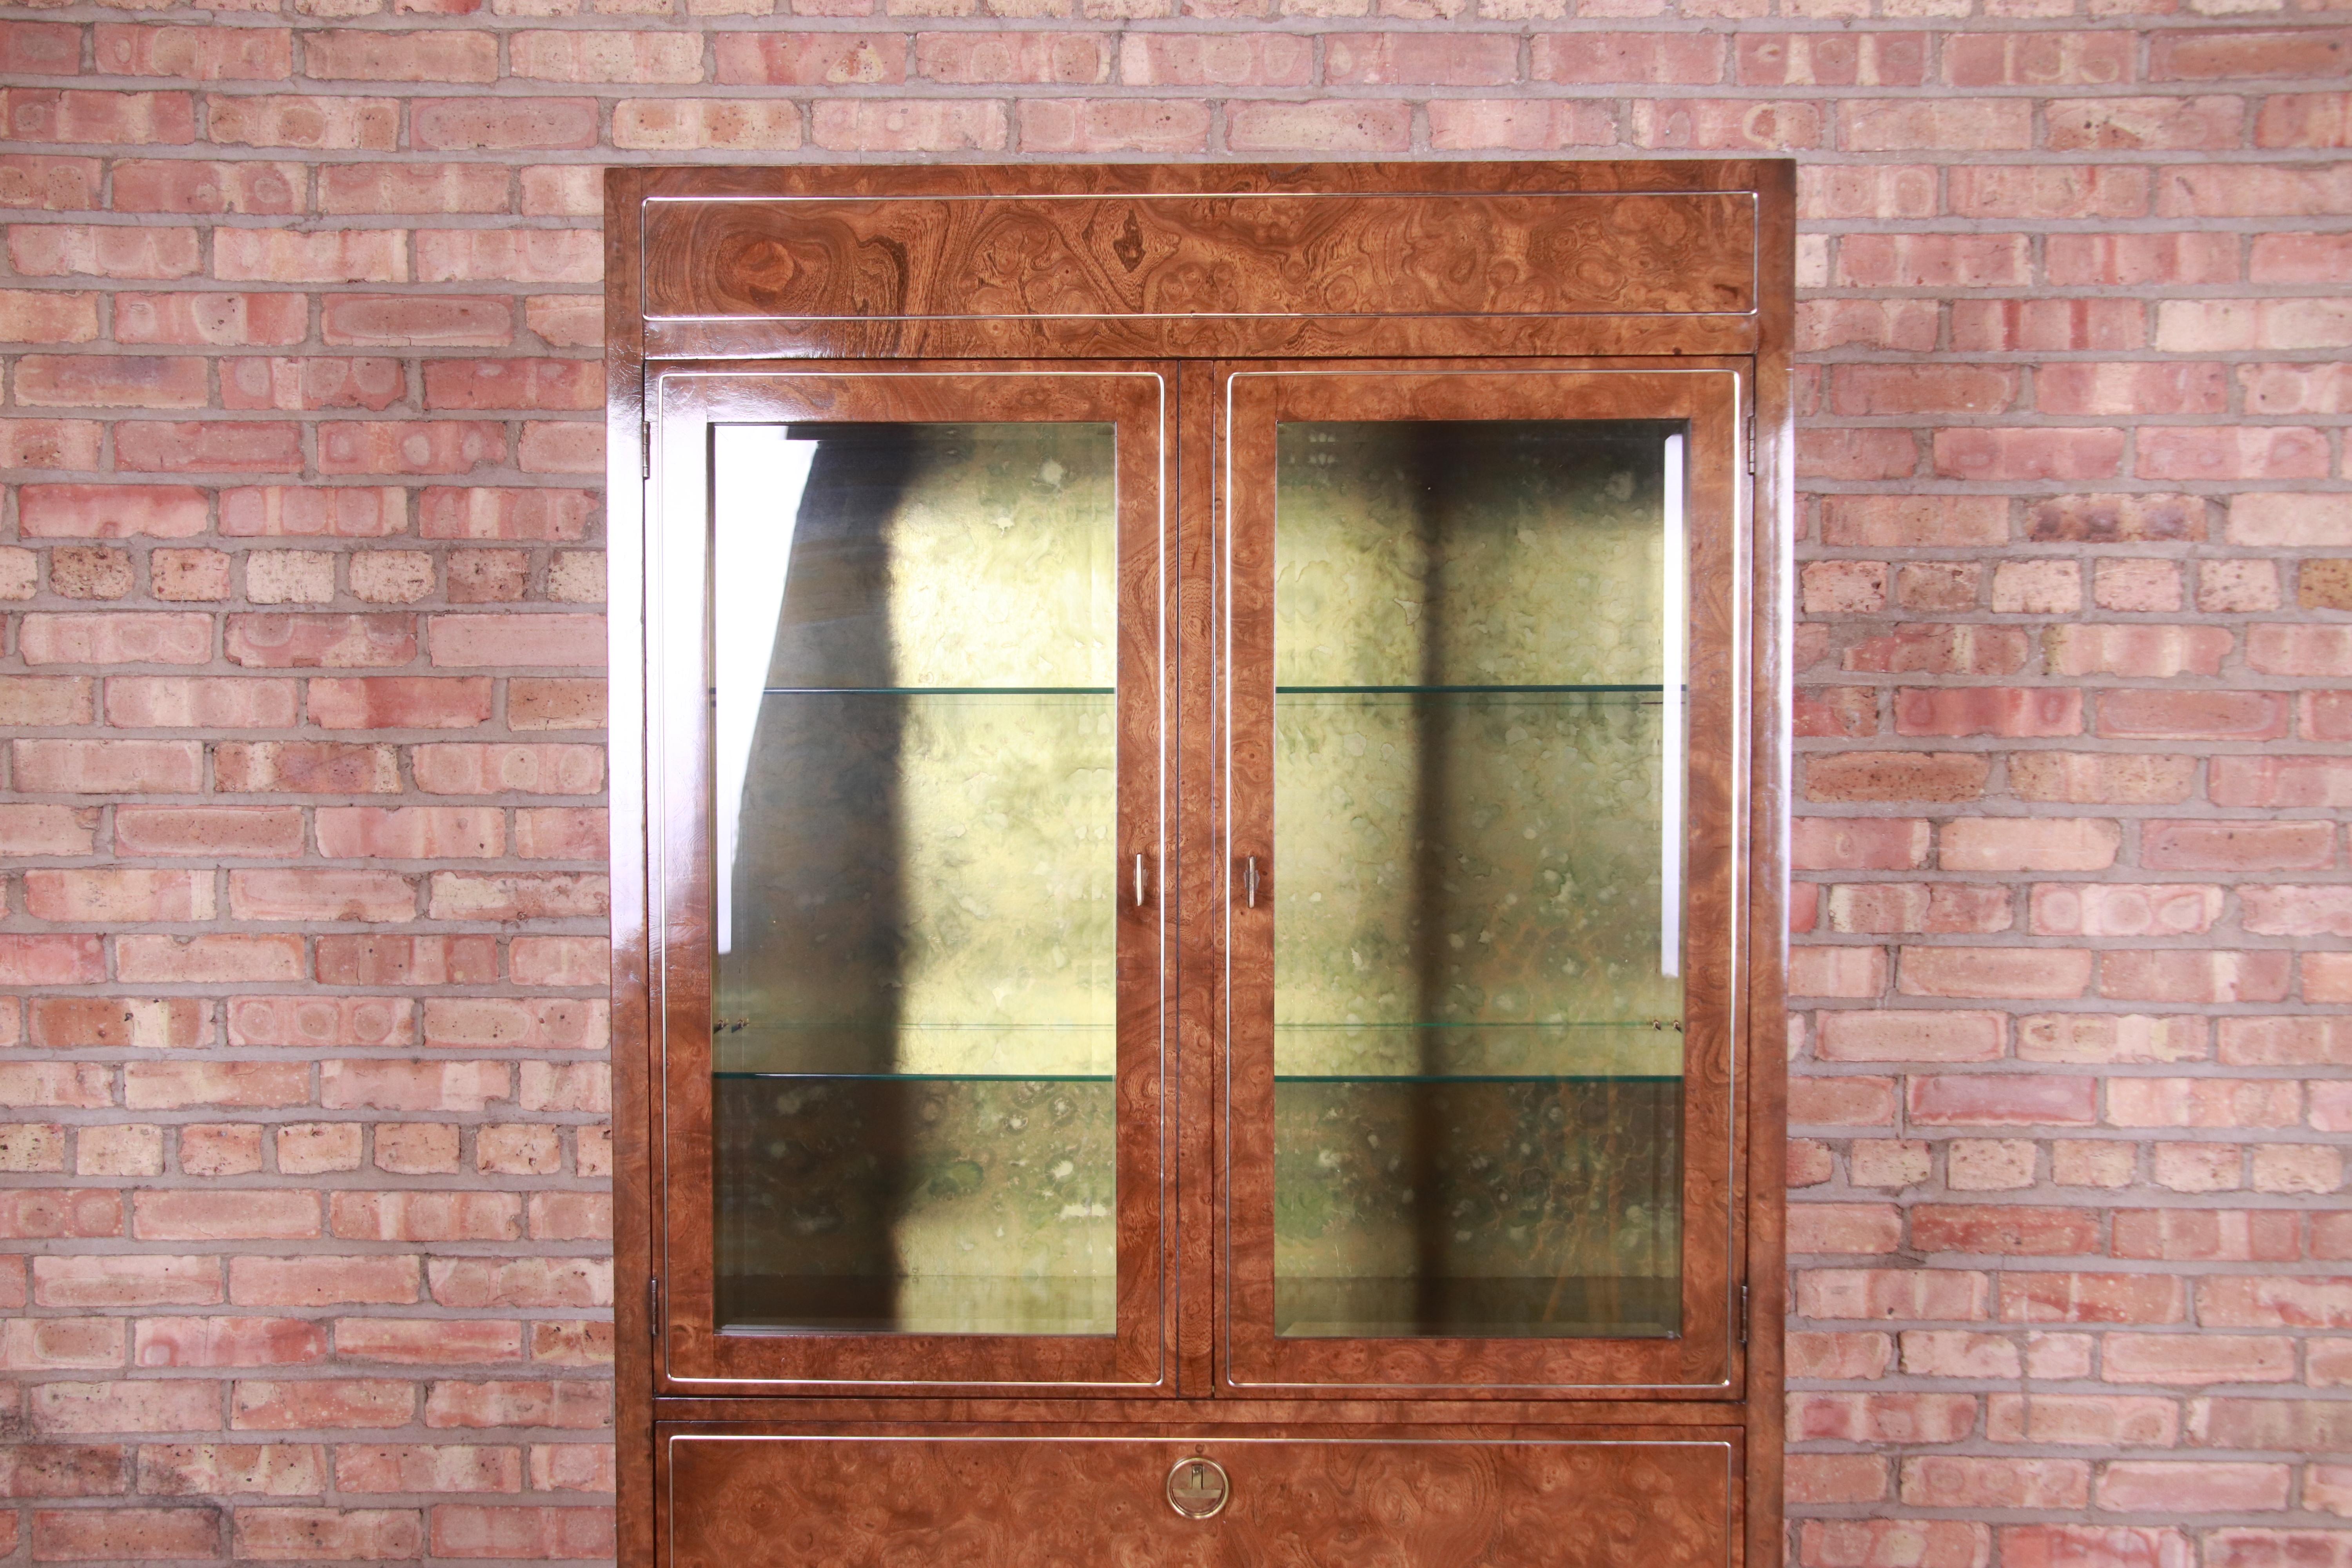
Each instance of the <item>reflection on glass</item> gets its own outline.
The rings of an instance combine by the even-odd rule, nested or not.
[[[722,426],[714,431],[712,637],[715,814],[714,1170],[718,1322],[722,1331],[1108,1334],[1114,1328],[1113,1145],[1115,481],[1113,426],[1091,424],[901,425]]]
[[[1658,422],[1285,423],[1278,431],[1276,644],[1276,1328],[1285,1336],[1670,1335],[1679,1329],[1682,1036],[1680,794],[1683,658],[1679,426]]]

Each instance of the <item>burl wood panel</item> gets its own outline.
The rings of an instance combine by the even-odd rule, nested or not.
[[[1507,1442],[1253,1439],[716,1436],[672,1435],[667,1443],[668,1568],[1475,1568],[1509,1564],[1723,1568],[1730,1562],[1734,1447],[1727,1436],[1654,1442]],[[1162,1489],[1171,1468],[1194,1456],[1214,1459],[1231,1478],[1230,1501],[1211,1520],[1191,1521],[1174,1512]]]
[[[809,198],[649,201],[643,209],[646,300],[651,319],[751,317],[814,323],[947,319],[1505,316],[1747,313],[1756,303],[1755,196],[1735,192],[1598,194],[1097,195],[870,200]]]

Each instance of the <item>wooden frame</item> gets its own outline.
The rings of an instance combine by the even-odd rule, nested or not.
[[[659,896],[659,939],[649,963],[656,994],[658,1258],[667,1288],[661,1318],[659,1388],[669,1393],[881,1385],[1087,1388],[1130,1393],[1166,1385],[1171,1318],[1161,1213],[1169,1174],[1163,1152],[1160,900],[1118,903],[1116,1103],[1122,1108],[1117,1153],[1118,1329],[1113,1337],[797,1334],[745,1336],[714,1331],[710,1170],[712,975],[710,776],[708,531],[699,528],[670,530],[646,571],[648,734],[656,739],[648,782],[649,873]],[[719,424],[1108,421],[1118,430],[1118,858],[1143,856],[1153,885],[1165,889],[1160,574],[1165,528],[1166,374],[1150,366],[1068,365],[745,367],[693,363],[665,367],[651,379],[652,489],[671,516],[701,519],[709,513],[710,429]]]
[[[642,1568],[659,1563],[656,1474],[674,1434],[1132,1436],[1203,1442],[1239,1437],[1622,1438],[1736,1435],[1732,1561],[1769,1568],[1782,1554],[1780,1501],[1787,647],[1793,445],[1788,384],[1793,286],[1794,166],[1782,160],[1613,163],[620,168],[607,174],[606,237],[613,854],[619,1557]],[[1732,1044],[1748,1068],[1732,1102],[1739,1224],[1725,1274],[1729,1384],[1716,1387],[1454,1387],[1404,1400],[1381,1390],[1239,1385],[1223,1379],[1213,1313],[1226,1140],[1217,1101],[1226,1018],[1224,724],[1218,691],[1228,538],[1217,447],[1222,360],[1414,360],[1414,369],[1714,366],[1742,372],[1752,397],[1746,598],[1745,852]],[[648,840],[647,655],[648,384],[667,371],[808,360],[873,373],[952,359],[956,370],[1151,368],[1171,389],[1166,569],[1151,591],[1166,638],[1162,990],[1171,1118],[1164,1141],[1163,1302],[1150,1382],[1109,1390],[932,1380],[933,1365],[872,1368],[911,1380],[771,1381],[728,1387],[662,1382],[656,1328],[678,1308],[654,1247],[663,1209],[659,957],[668,918]],[[766,291],[728,299],[709,265],[729,258]],[[1381,289],[1317,292],[1318,271],[1382,279]],[[1213,298],[1181,292],[1211,262],[1227,274]],[[895,280],[867,265],[905,239]],[[882,208],[930,204],[911,225]],[[1654,215],[1680,212],[1666,240]]]
[[[1230,739],[1225,917],[1229,1019],[1222,1277],[1229,1288],[1222,1385],[1237,1390],[1381,1391],[1391,1395],[1577,1390],[1588,1396],[1685,1394],[1738,1398],[1739,1366],[1730,1334],[1736,1313],[1741,1181],[1735,1163],[1735,1099],[1744,1070],[1735,1036],[1743,1001],[1738,964],[1745,831],[1733,808],[1741,792],[1745,692],[1744,605],[1730,587],[1745,576],[1738,434],[1746,395],[1744,365],[1460,365],[1355,362],[1217,367],[1223,400],[1229,600],[1223,697]],[[1689,429],[1687,623],[1690,628],[1685,1079],[1682,1333],[1670,1339],[1277,1339],[1273,1329],[1274,900],[1248,903],[1231,880],[1244,855],[1257,858],[1279,879],[1273,816],[1274,637],[1274,437],[1277,421],[1602,418],[1681,419]]]

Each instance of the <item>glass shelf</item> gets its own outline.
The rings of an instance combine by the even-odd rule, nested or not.
[[[886,1072],[819,1072],[714,1070],[712,1079],[724,1081],[775,1080],[833,1083],[1108,1083],[1114,1080],[1111,1074]]]
[[[1059,696],[1115,696],[1114,687],[956,687],[921,686],[828,687],[763,687],[762,696],[986,696],[1007,697]]]
[[[1276,695],[1411,695],[1640,694],[1661,695],[1666,690],[1663,684],[1621,683],[1584,683],[1579,684],[1524,683],[1520,684],[1352,685],[1276,685]]]

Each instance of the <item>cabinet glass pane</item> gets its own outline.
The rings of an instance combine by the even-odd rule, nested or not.
[[[1109,424],[726,425],[713,430],[712,697],[715,763],[714,1235],[718,1323],[723,1331],[1108,1335],[1114,1330],[1115,437]]]
[[[1277,437],[1275,806],[1276,1329],[1280,1335],[1533,1337],[1672,1335],[1680,1326],[1683,1055],[1681,802],[1685,633],[1679,425],[1638,421],[1283,423]]]

